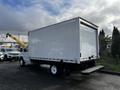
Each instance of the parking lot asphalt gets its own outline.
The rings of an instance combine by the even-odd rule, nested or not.
[[[106,74],[98,73],[97,72],[86,76],[84,75],[80,75],[80,74],[68,76],[62,77],[55,77],[51,76],[48,69],[40,68],[36,68],[32,66],[26,67],[22,67],[24,68],[19,67],[18,62],[0,62],[0,90],[120,90],[120,77],[118,76]]]

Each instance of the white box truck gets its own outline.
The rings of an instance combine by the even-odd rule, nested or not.
[[[50,66],[50,71],[52,75],[56,75],[60,74],[64,72],[70,71],[81,70],[82,73],[89,73],[93,71],[97,70],[103,67],[104,66],[96,66],[95,64],[95,60],[99,59],[99,53],[98,30],[98,26],[80,17],[76,17],[78,18],[75,18],[65,21],[52,25],[37,29],[29,32],[28,35],[28,42],[29,40],[28,47],[28,52],[27,52],[22,55],[24,56],[20,58],[20,65],[22,66],[26,64],[30,64],[30,63],[38,65],[41,64],[49,64]]]

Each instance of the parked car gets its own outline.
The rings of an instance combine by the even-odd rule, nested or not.
[[[3,61],[4,57],[4,55],[1,51],[0,53],[0,61]]]
[[[1,52],[3,53],[3,60],[6,60],[4,61],[9,60],[10,60],[10,61],[14,59],[17,60],[18,60],[21,55],[21,53],[15,48],[1,48]]]

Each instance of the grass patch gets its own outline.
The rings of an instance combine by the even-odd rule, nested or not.
[[[120,72],[120,59],[118,57],[117,59],[110,57],[102,57],[98,62],[97,60],[97,64],[100,64],[104,66],[106,70],[115,71],[116,72]]]

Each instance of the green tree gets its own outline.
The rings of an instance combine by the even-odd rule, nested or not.
[[[112,55],[111,54],[111,49],[112,37],[108,35],[106,36],[105,36],[106,48],[106,53],[104,53],[108,56]]]
[[[112,39],[111,52],[112,55],[115,59],[119,54],[120,56],[120,34],[118,28],[114,26],[113,28]]]
[[[105,34],[104,30],[101,30],[99,34],[99,48],[100,46],[99,52],[100,56],[103,56],[103,53],[106,48],[107,43],[106,42],[105,38]]]

